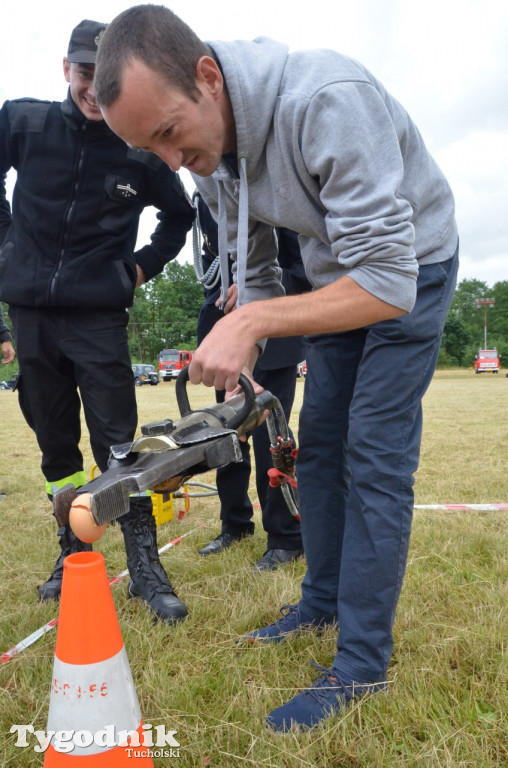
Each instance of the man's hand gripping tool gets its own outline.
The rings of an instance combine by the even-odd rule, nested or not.
[[[242,459],[238,438],[262,423],[265,412],[268,411],[267,424],[270,436],[271,450],[280,455],[281,447],[291,445],[286,419],[278,399],[266,390],[256,397],[251,384],[245,376],[240,376],[241,393],[224,402],[196,411],[191,410],[187,394],[188,369],[183,369],[176,382],[176,396],[181,418],[174,422],[170,419],[143,425],[140,438],[128,443],[112,446],[108,468],[102,475],[76,490],[69,484],[53,494],[55,516],[60,526],[71,522],[71,528],[79,510],[80,525],[76,527],[75,534],[82,538],[83,529],[81,523],[86,521],[85,530],[95,527],[99,535],[90,534],[90,541],[99,538],[106,524],[129,512],[129,496],[148,490],[164,494],[174,493],[192,476]],[[280,484],[291,512],[298,517],[293,461],[291,470],[286,462],[284,475],[276,484]],[[277,434],[276,419],[282,434]]]

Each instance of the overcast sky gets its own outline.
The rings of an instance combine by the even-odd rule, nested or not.
[[[508,277],[508,0],[325,0],[297,3],[287,0],[259,0],[243,3],[236,0],[177,0],[165,4],[188,22],[203,39],[250,39],[263,34],[288,43],[291,49],[332,47],[363,62],[404,105],[421,131],[433,155],[446,174],[455,194],[461,244],[461,267],[458,279],[476,278],[491,285]],[[62,62],[72,28],[84,17],[107,22],[132,3],[113,0],[89,0],[78,9],[78,3],[53,0],[3,1],[0,13],[2,40],[0,47],[0,101],[24,96],[60,100],[65,97],[67,87],[62,74]],[[140,232],[146,241],[154,223],[153,212],[144,216]],[[193,185],[185,171],[181,176],[191,192]],[[190,238],[185,254],[190,257]]]

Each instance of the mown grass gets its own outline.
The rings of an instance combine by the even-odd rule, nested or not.
[[[305,635],[274,647],[243,647],[235,642],[242,633],[275,619],[282,604],[297,601],[305,564],[301,561],[273,574],[254,574],[250,567],[264,551],[265,537],[259,524],[255,536],[217,557],[202,558],[195,551],[218,532],[218,499],[192,499],[189,515],[160,528],[160,545],[187,531],[193,532],[161,558],[179,594],[190,608],[190,619],[173,629],[153,622],[142,604],[127,600],[125,580],[111,588],[145,723],[160,724],[177,731],[181,747],[177,765],[201,768],[305,768],[467,768],[498,768],[508,765],[507,715],[506,606],[508,513],[416,509],[408,567],[395,625],[395,650],[389,673],[389,694],[369,697],[314,731],[280,736],[265,729],[264,716],[317,676],[309,661],[329,666],[334,654],[335,632]],[[417,504],[508,502],[507,467],[508,382],[504,375],[485,377],[452,370],[436,374],[424,402],[425,420],[421,464],[415,487]],[[57,606],[37,604],[36,588],[49,574],[56,556],[55,528],[39,470],[39,452],[32,434],[21,418],[15,394],[0,392],[1,455],[0,468],[1,487],[9,496],[0,502],[4,533],[0,540],[1,613],[0,654],[57,615]],[[42,757],[32,750],[16,748],[10,726],[23,723],[45,730],[56,633],[54,629],[0,669],[0,765],[11,768],[42,765]],[[142,387],[138,392],[140,423],[178,414],[173,385],[163,384],[156,388]],[[123,542],[118,527],[111,527],[96,547],[104,553],[110,577],[125,569]],[[200,387],[188,391],[195,407],[211,403],[210,391]],[[155,758],[155,766],[171,766],[171,759]],[[301,402],[303,383],[299,381],[297,404]],[[88,470],[93,462],[84,444]],[[213,474],[200,479],[213,482]]]

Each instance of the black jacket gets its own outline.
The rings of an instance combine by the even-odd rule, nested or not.
[[[38,307],[124,308],[132,304],[136,277],[136,261],[143,270],[147,280],[160,272],[168,261],[176,257],[184,244],[194,216],[194,210],[179,178],[155,155],[130,148],[110,131],[104,121],[87,121],[69,96],[63,103],[24,99],[5,102],[0,112],[0,299],[8,304]],[[147,205],[157,208],[159,222],[149,244],[134,253],[140,214]],[[11,212],[5,193],[5,176],[11,166],[17,173]]]

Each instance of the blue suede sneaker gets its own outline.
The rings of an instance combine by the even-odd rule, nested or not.
[[[253,644],[258,641],[267,642],[280,642],[286,639],[287,636],[298,631],[316,629],[319,631],[325,627],[335,625],[337,621],[336,616],[332,615],[327,617],[318,618],[305,614],[302,610],[299,605],[284,605],[280,610],[283,617],[272,624],[252,632],[242,637],[239,642],[244,642]]]
[[[309,729],[317,726],[327,717],[343,709],[351,700],[359,698],[369,693],[380,691],[386,689],[386,683],[364,684],[352,682],[344,683],[336,672],[327,669],[311,662],[311,664],[323,673],[311,686],[280,707],[274,710],[266,719],[267,725],[278,732],[286,732],[292,727],[297,727],[301,729]]]

